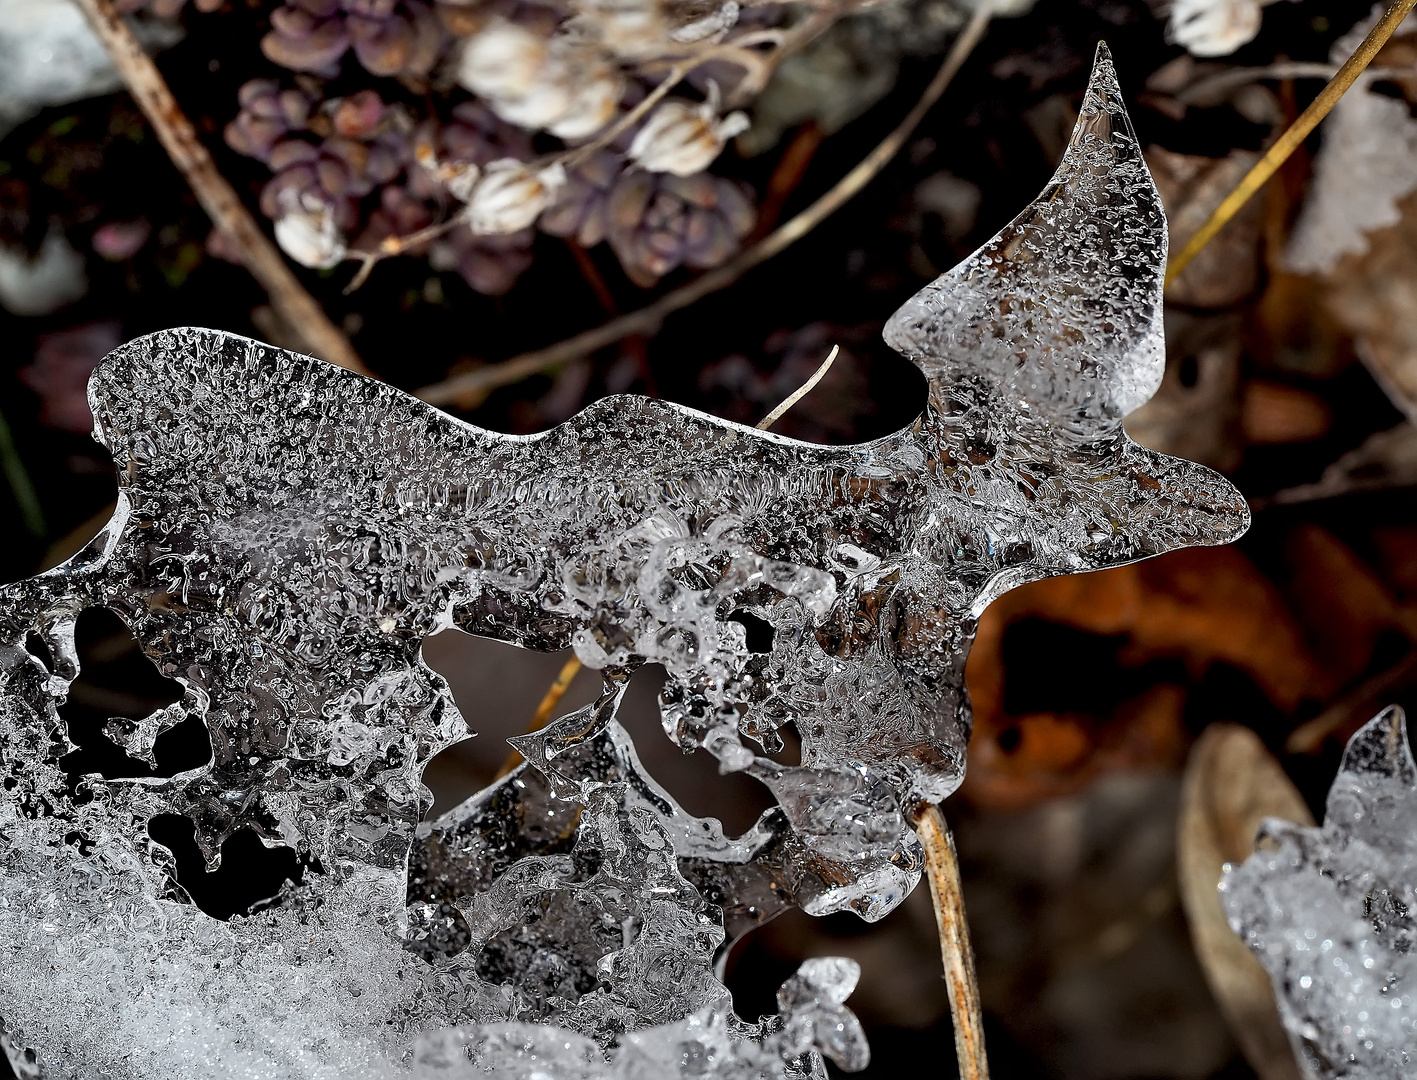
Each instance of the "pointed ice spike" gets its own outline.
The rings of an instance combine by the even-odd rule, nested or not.
[[[1417,785],[1417,764],[1414,760],[1407,734],[1405,712],[1400,706],[1393,705],[1388,707],[1367,723],[1352,737],[1345,750],[1339,776],[1350,774],[1361,776],[1390,778],[1408,785]]]
[[[1167,246],[1166,218],[1122,101],[1109,51],[1100,43],[1087,93],[1066,153],[1051,182],[1033,204],[971,256],[913,297],[886,323],[885,341],[921,366],[938,398],[995,394],[1087,438],[1107,434],[1155,392],[1163,374],[1162,287]]]

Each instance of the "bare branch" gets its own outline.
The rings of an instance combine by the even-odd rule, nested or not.
[[[156,67],[109,0],[76,0],[104,45],[131,94],[155,130],[168,155],[187,180],[206,213],[240,251],[244,265],[270,296],[272,306],[285,322],[300,334],[311,353],[332,363],[366,375],[372,375],[350,343],[295,276],[274,244],[268,239],[211,158]]]

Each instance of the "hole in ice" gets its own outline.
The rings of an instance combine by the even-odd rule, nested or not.
[[[175,878],[199,908],[210,916],[225,921],[236,915],[246,914],[255,906],[276,896],[285,882],[300,883],[304,867],[295,851],[288,847],[267,848],[250,828],[241,829],[222,843],[221,864],[215,871],[208,872],[195,839],[195,825],[188,817],[176,814],[162,814],[151,819],[147,827],[150,836],[171,851],[175,862]]]
[[[667,677],[661,665],[647,665],[633,675],[619,712],[620,721],[630,735],[644,768],[687,812],[696,816],[718,818],[729,836],[740,835],[752,826],[763,811],[773,805],[771,795],[759,782],[741,773],[720,774],[717,760],[705,749],[686,754],[667,737],[661,723],[658,697]]]
[[[436,796],[430,819],[439,816],[489,785],[511,750],[505,738],[525,732],[543,696],[571,653],[541,654],[449,629],[423,642],[423,660],[447,680],[458,707],[477,736],[440,752],[426,767],[423,780]],[[704,750],[685,755],[663,732],[657,696],[666,676],[662,667],[653,664],[634,674],[617,716],[633,740],[644,767],[690,814],[718,817],[729,834],[738,835],[751,826],[772,801],[760,783],[740,774],[719,775],[717,761]],[[601,691],[600,673],[582,668],[556,709],[561,716],[593,701]]]
[[[52,655],[47,645],[38,633],[30,632],[27,636],[25,642],[25,650],[39,660],[50,673],[54,673],[55,667]]]
[[[75,643],[81,669],[58,713],[67,726],[69,740],[79,748],[61,758],[60,765],[73,782],[80,776],[97,773],[108,779],[156,776],[169,777],[211,761],[211,748],[207,731],[200,719],[192,715],[158,736],[153,745],[156,768],[128,753],[109,734],[116,728],[130,727],[156,711],[183,700],[182,686],[161,674],[141,650],[138,641],[122,619],[105,608],[89,608],[79,615],[75,630]]]
[[[448,630],[423,640],[423,657],[426,663],[446,679],[468,727],[477,735],[442,751],[426,766],[423,781],[434,792],[435,802],[428,816],[435,818],[489,785],[511,751],[505,739],[525,733],[543,696],[571,655],[569,651],[551,654],[535,652],[455,630]],[[601,689],[600,673],[582,668],[556,709],[559,716],[594,701]]]
[[[738,623],[744,627],[746,636],[746,646],[749,652],[756,654],[765,654],[771,652],[774,636],[774,629],[771,623],[747,611],[739,609],[728,615],[728,620]]]

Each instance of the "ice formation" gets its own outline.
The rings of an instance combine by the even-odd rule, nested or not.
[[[31,1051],[45,1077],[557,1076],[822,1077],[823,1053],[849,1069],[866,1063],[862,1033],[843,1003],[856,978],[848,961],[811,960],[779,992],[783,1013],[751,1024],[736,1017],[713,965],[730,941],[788,906],[880,919],[919,881],[921,856],[911,816],[960,784],[969,725],[963,667],[977,617],[992,598],[1024,582],[1235,538],[1249,521],[1241,496],[1213,472],[1132,444],[1119,423],[1160,381],[1164,218],[1102,50],[1066,158],[1041,198],[980,251],[911,301],[891,320],[886,337],[926,372],[929,398],[913,425],[872,443],[834,448],[800,443],[652,399],[610,397],[549,432],[523,438],[481,431],[377,381],[228,334],[186,328],[150,335],[112,352],[90,382],[97,438],[114,454],[119,506],[98,537],[62,567],[0,590],[0,1007],[12,1056]],[[605,678],[600,700],[515,741],[528,763],[430,824],[423,765],[468,732],[443,679],[421,660],[421,639],[450,626],[535,650],[571,648]],[[77,672],[74,621],[95,605],[121,615],[157,668],[184,688],[181,702],[142,720],[112,720],[106,734],[153,775],[70,784],[57,760],[74,746],[56,710]],[[684,812],[642,769],[615,712],[631,671],[653,661],[669,672],[660,707],[669,738],[763,782],[777,803],[742,837]],[[147,832],[157,814],[185,814],[210,865],[238,829],[300,852],[304,880],[252,914],[218,922],[194,906],[175,879],[173,855]],[[202,724],[212,760],[175,776],[155,769],[154,740],[177,724]],[[788,723],[802,740],[800,765],[776,760]],[[747,619],[771,628],[770,643],[749,649]]]
[[[1272,818],[1262,825],[1257,852],[1240,867],[1228,870],[1220,886],[1230,924],[1252,948],[1269,971],[1282,1017],[1307,1075],[1319,1080],[1405,1080],[1417,1072],[1417,931],[1412,912],[1417,905],[1417,773],[1401,708],[1389,707],[1352,737],[1329,795],[1323,827],[1309,828]]]

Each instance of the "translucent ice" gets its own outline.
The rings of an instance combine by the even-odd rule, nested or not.
[[[1404,1080],[1417,1073],[1417,957],[1412,951],[1417,929],[1412,912],[1417,903],[1417,768],[1410,749],[1402,710],[1392,706],[1363,727],[1350,741],[1330,793],[1323,827],[1313,829],[1273,819],[1263,825],[1257,853],[1221,881],[1222,897],[1230,922],[1268,968],[1284,1021],[1307,1073],[1318,1080]]]
[[[0,591],[0,1008],[11,1047],[33,1049],[46,1076],[193,1077],[460,1076],[821,1076],[823,1055],[860,1068],[867,1049],[843,1002],[855,978],[846,962],[812,961],[781,990],[782,1014],[751,1025],[735,1017],[713,967],[728,941],[789,906],[883,917],[919,882],[921,852],[909,822],[922,803],[947,797],[961,782],[969,723],[962,671],[977,617],[992,599],[1020,583],[1235,538],[1249,521],[1243,499],[1215,473],[1132,444],[1119,422],[1160,380],[1164,221],[1103,50],[1067,155],[1043,197],[985,248],[906,305],[886,333],[928,375],[929,398],[914,424],[874,443],[832,448],[795,442],[656,400],[611,397],[539,436],[500,436],[460,422],[384,384],[234,336],[191,328],[149,335],[110,354],[89,386],[97,434],[119,469],[119,506],[100,536],[62,567]],[[515,741],[528,763],[436,822],[426,823],[425,763],[468,733],[443,680],[422,661],[421,640],[449,626],[541,651],[571,647],[605,678],[600,700]],[[184,689],[179,704],[105,730],[150,777],[69,781],[57,760],[74,746],[57,710],[77,672],[75,620],[96,605],[119,614],[158,669]],[[615,714],[630,673],[653,661],[669,673],[660,704],[666,735],[764,783],[777,803],[742,837],[686,813],[646,774]],[[255,913],[219,923],[192,904],[147,824],[161,814],[186,816],[210,865],[240,829],[301,855],[304,879]],[[208,733],[211,762],[173,776],[156,768],[155,740],[182,723]],[[776,760],[787,724],[801,737],[800,765]],[[749,649],[747,615],[772,629]]]

